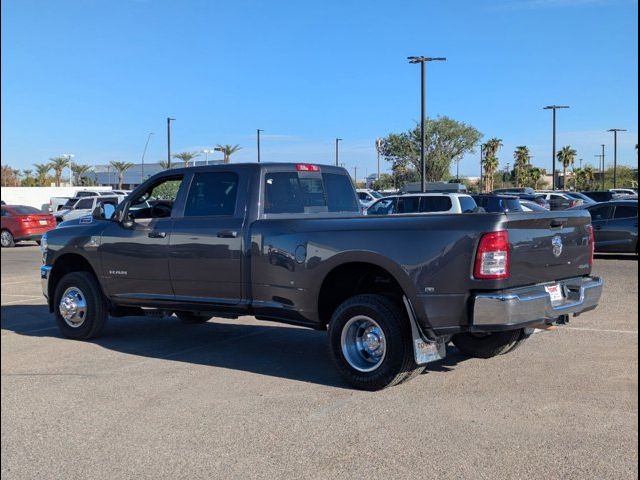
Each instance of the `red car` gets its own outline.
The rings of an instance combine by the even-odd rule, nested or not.
[[[15,246],[16,242],[24,240],[31,240],[39,243],[41,238],[44,233],[56,227],[56,223],[52,214],[44,213],[37,209],[29,206],[13,205],[1,205],[1,224],[0,243],[3,248]]]

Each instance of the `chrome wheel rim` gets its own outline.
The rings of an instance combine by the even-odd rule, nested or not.
[[[350,366],[360,372],[370,372],[376,370],[382,363],[386,355],[386,338],[380,325],[371,318],[363,315],[359,315],[350,319],[345,325],[342,330],[341,339],[341,347],[343,355]]]
[[[5,247],[11,244],[11,234],[7,231],[2,231],[0,238],[1,245]]]
[[[86,298],[81,290],[76,287],[69,287],[64,292],[59,303],[59,311],[64,321],[72,328],[79,328],[85,321],[87,313],[87,303]]]

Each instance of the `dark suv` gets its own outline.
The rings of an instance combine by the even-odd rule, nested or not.
[[[517,197],[509,195],[483,194],[476,195],[472,195],[478,206],[483,208],[487,212],[494,213],[523,212],[519,199]]]

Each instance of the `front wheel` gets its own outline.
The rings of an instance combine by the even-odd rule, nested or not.
[[[105,324],[108,317],[108,305],[102,293],[100,286],[94,276],[88,272],[81,271],[68,273],[61,278],[55,290],[54,299],[54,307],[56,320],[61,333],[66,337],[79,340],[86,340],[99,335]]]
[[[334,313],[329,324],[329,346],[330,354],[338,370],[348,383],[359,389],[375,391],[400,383],[409,377],[416,367],[413,355],[410,326],[402,309],[395,303],[384,296],[366,294],[352,297],[341,304]]]
[[[529,336],[524,329],[518,329],[500,332],[480,333],[465,333],[457,334],[452,337],[452,343],[465,355],[478,358],[490,358],[501,354],[505,354],[514,350],[524,342]]]

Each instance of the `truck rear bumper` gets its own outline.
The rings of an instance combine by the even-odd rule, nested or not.
[[[548,283],[490,293],[477,293],[473,299],[473,307],[472,330],[500,330],[524,327],[530,324],[542,321],[551,321],[559,317],[572,314],[576,315],[595,308],[599,301],[602,292],[603,282],[600,277],[577,277],[557,282],[562,292],[562,299],[552,302],[550,293],[544,288],[552,284]]]

